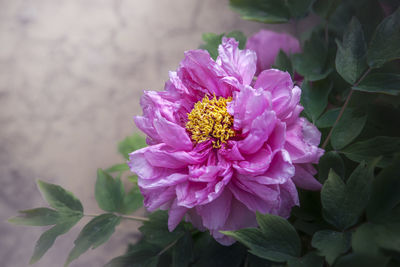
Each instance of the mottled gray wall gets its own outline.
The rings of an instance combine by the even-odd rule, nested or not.
[[[116,143],[136,130],[131,117],[140,113],[139,98],[143,90],[161,90],[168,75],[168,70],[174,70],[183,56],[183,51],[199,47],[202,32],[225,32],[237,29],[251,35],[264,25],[243,21],[229,9],[226,0],[146,0],[0,0],[0,212],[0,251],[1,267],[25,267],[42,229],[12,226],[4,222],[7,218],[16,214],[16,210],[45,205],[35,186],[35,180],[39,178],[49,182],[57,183],[71,191],[82,200],[86,211],[90,213],[98,212],[93,193],[96,169],[123,161],[116,151]],[[127,243],[135,240],[135,231],[139,225],[132,222],[122,222],[109,243],[84,255],[70,266],[101,266],[108,260],[122,253]],[[35,266],[62,266],[79,230],[87,218],[68,234],[59,238],[53,248]]]

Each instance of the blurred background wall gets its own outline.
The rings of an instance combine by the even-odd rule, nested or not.
[[[248,36],[266,25],[243,21],[229,9],[227,0],[171,0],[167,1],[153,0],[142,1],[136,0],[0,0],[0,212],[0,249],[1,267],[27,267],[35,243],[43,229],[13,226],[5,222],[7,218],[16,215],[16,211],[45,205],[35,185],[36,179],[58,184],[71,191],[83,202],[85,210],[89,213],[99,213],[94,197],[94,187],[97,167],[105,168],[123,161],[116,151],[116,143],[136,130],[132,120],[132,115],[141,114],[139,99],[143,90],[161,90],[170,70],[175,70],[185,51],[199,47],[202,32],[228,32],[232,30],[243,30]],[[129,221],[121,224],[108,244],[85,254],[70,266],[101,266],[114,257],[122,254],[128,243],[135,240],[135,232],[139,224]],[[85,217],[81,223],[66,235],[56,240],[56,244],[35,266],[62,266],[82,225],[89,220]],[[273,26],[277,30],[282,30],[281,26]]]

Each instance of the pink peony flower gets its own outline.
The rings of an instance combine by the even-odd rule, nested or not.
[[[129,163],[131,170],[138,175],[138,184],[144,197],[144,205],[150,212],[159,208],[169,210],[168,228],[171,232],[184,217],[200,230],[209,230],[216,240],[227,246],[235,241],[221,234],[219,230],[235,230],[256,225],[255,212],[276,214],[287,218],[293,205],[299,205],[298,194],[295,186],[318,191],[322,185],[312,177],[316,172],[311,163],[317,163],[323,152],[318,146],[320,141],[320,133],[317,128],[299,115],[303,108],[299,104],[301,89],[294,85],[288,73],[273,69],[262,71],[254,84],[253,79],[256,69],[256,52],[249,50],[239,50],[237,42],[233,39],[223,38],[218,57],[215,62],[204,49],[187,51],[177,71],[169,73],[170,78],[162,92],[146,91],[141,100],[144,115],[135,117],[135,123],[147,136],[147,142],[149,146],[131,153]]]
[[[246,48],[255,51],[257,55],[257,67],[256,76],[262,71],[271,68],[271,65],[274,64],[276,57],[281,49],[287,54],[292,54],[297,53],[301,51],[299,41],[291,35],[284,33],[279,33],[272,31],[263,29],[249,38],[246,44]]]

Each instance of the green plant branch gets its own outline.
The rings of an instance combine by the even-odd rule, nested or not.
[[[149,221],[149,218],[137,216],[133,216],[117,215],[123,219],[137,221],[143,222],[148,221]],[[89,217],[96,217],[100,215],[101,214],[84,214],[84,216]]]
[[[350,92],[347,97],[344,104],[341,109],[339,114],[337,118],[329,132],[327,137],[324,142],[322,146],[323,150],[326,147],[331,137],[333,130],[340,120],[350,100],[353,93],[353,87],[358,86],[358,85],[369,73],[372,69],[369,67],[364,73],[351,87]]]
[[[181,236],[171,243],[169,244],[156,255],[159,256],[161,255],[175,245],[180,238],[182,238],[183,235]]]

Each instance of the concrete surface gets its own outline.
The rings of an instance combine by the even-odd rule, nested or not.
[[[117,142],[136,130],[131,117],[140,113],[139,98],[143,90],[161,90],[168,75],[168,70],[175,70],[185,50],[197,48],[201,41],[201,32],[226,32],[238,29],[249,35],[266,25],[243,21],[228,8],[227,1],[199,0],[140,1],[132,0],[0,0],[0,212],[0,255],[2,267],[27,267],[35,243],[44,229],[38,228],[13,226],[3,221],[17,214],[17,210],[33,208],[45,205],[35,185],[36,178],[59,184],[71,191],[81,200],[87,213],[100,213],[94,199],[94,186],[97,167],[105,168],[123,161],[116,151]],[[140,224],[130,221],[121,223],[109,243],[86,253],[70,266],[101,266],[114,257],[122,254],[129,242],[134,242],[137,228]],[[82,225],[87,222],[87,217],[69,233],[57,239],[55,245],[35,266],[62,266]]]

